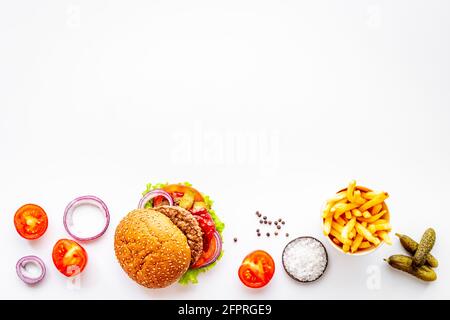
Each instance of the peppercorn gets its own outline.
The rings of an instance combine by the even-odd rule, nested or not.
[[[269,221],[268,224],[271,225],[272,225],[272,221]]]
[[[270,237],[270,233],[268,232],[266,233],[267,237]]]
[[[286,233],[286,237],[289,237],[289,233]]]
[[[278,225],[278,221],[275,221],[274,224],[277,225]]]
[[[267,220],[267,216],[263,216],[263,219],[266,220]]]
[[[259,223],[262,224],[263,224],[263,220],[260,220]]]
[[[282,224],[285,225],[285,221],[282,221]]]
[[[278,232],[273,233],[276,235],[274,236],[278,236]]]
[[[277,228],[278,230],[282,228],[281,227],[280,225],[277,225]]]
[[[235,236],[234,241],[235,242],[239,241],[238,240]]]
[[[278,218],[278,222],[282,222],[282,221],[281,217],[279,220]]]

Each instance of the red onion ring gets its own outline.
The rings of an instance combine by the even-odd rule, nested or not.
[[[222,240],[220,234],[216,231],[215,230],[214,237],[216,240],[216,248],[214,253],[209,260],[202,264],[202,265],[195,267],[195,269],[198,269],[206,267],[214,263],[219,257],[222,251]]]
[[[44,263],[39,257],[30,255],[31,256],[27,256],[23,257],[17,262],[16,267],[16,271],[19,278],[25,283],[31,285],[35,284],[41,281],[45,276],[46,272],[46,268]],[[41,273],[35,278],[27,276],[25,273],[24,274],[26,265],[30,264],[31,263],[35,264],[39,266],[41,270]]]
[[[103,235],[109,227],[110,221],[110,214],[108,208],[104,202],[96,196],[89,195],[79,197],[70,202],[66,207],[63,219],[64,227],[68,234],[73,238],[79,241],[89,241],[97,239]],[[72,233],[68,225],[73,225],[72,216],[75,209],[82,205],[92,205],[100,209],[105,215],[106,220],[105,225],[102,231],[96,235],[88,237],[80,237]]]
[[[144,196],[140,201],[138,207],[140,209],[144,209],[147,203],[154,198],[160,196],[162,196],[169,201],[169,206],[173,206],[173,200],[170,194],[163,190],[159,189],[155,189],[155,190],[150,191],[146,194]]]

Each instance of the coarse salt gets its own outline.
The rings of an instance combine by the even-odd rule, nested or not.
[[[303,282],[309,282],[317,280],[324,272],[327,266],[328,259],[327,258],[327,254],[325,249],[321,242],[311,237],[300,237],[290,242],[286,247],[283,253],[283,264],[287,272],[296,279]]]

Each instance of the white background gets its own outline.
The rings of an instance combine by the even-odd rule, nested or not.
[[[237,0],[215,1],[27,1],[0,1],[0,298],[113,299],[201,299],[205,298],[294,299],[338,298],[343,299],[425,299],[450,298],[449,254],[450,139],[450,3],[446,1],[261,1]],[[116,262],[113,249],[114,229],[122,217],[136,206],[146,182],[189,181],[216,201],[215,207],[226,223],[225,256],[216,268],[201,277],[199,285],[186,287],[176,285],[162,290],[147,290],[130,281]],[[403,251],[398,243],[361,258],[341,255],[327,243],[330,262],[325,276],[315,284],[301,285],[291,280],[281,268],[281,252],[288,239],[256,239],[256,209],[273,218],[284,217],[291,236],[312,235],[324,240],[320,226],[320,209],[324,200],[354,177],[360,184],[388,192],[394,230],[419,238],[426,227],[434,226],[439,237],[433,253],[440,259],[437,282],[428,285],[387,267],[381,258]],[[51,263],[51,248],[58,238],[67,237],[62,224],[62,212],[69,201],[82,194],[94,194],[105,200],[113,214],[110,229],[102,239],[85,245],[90,258],[79,288],[71,286]],[[242,258],[254,249],[266,249],[276,259],[277,271],[270,285],[260,290],[247,289],[238,281],[237,270]],[[15,209],[28,202],[42,205],[50,217],[49,231],[40,239],[31,243],[20,238],[12,225]],[[15,263],[21,256],[31,254],[41,255],[48,267],[47,279],[35,287],[27,287],[15,275]]]

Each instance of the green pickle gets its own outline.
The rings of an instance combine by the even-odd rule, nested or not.
[[[437,276],[434,270],[430,267],[426,265],[422,265],[422,266],[418,268],[414,267],[413,258],[403,255],[394,255],[384,260],[389,263],[390,266],[394,268],[408,273],[412,275],[421,280],[430,282],[436,280]]]
[[[193,192],[189,191],[187,191],[183,196],[180,201],[179,204],[179,206],[187,210],[191,209],[194,203],[195,198],[195,194]]]
[[[429,228],[424,233],[417,249],[417,250],[414,255],[413,259],[413,263],[415,267],[420,267],[424,265],[427,259],[428,254],[430,253],[435,243],[436,239],[436,234],[434,230],[435,229]]]
[[[407,251],[413,255],[415,254],[419,246],[419,245],[416,241],[409,237],[409,236],[396,233],[396,236],[399,237],[400,241],[402,245],[405,249]],[[429,266],[433,268],[437,268],[439,264],[437,259],[434,256],[429,253],[426,257],[426,262]]]

